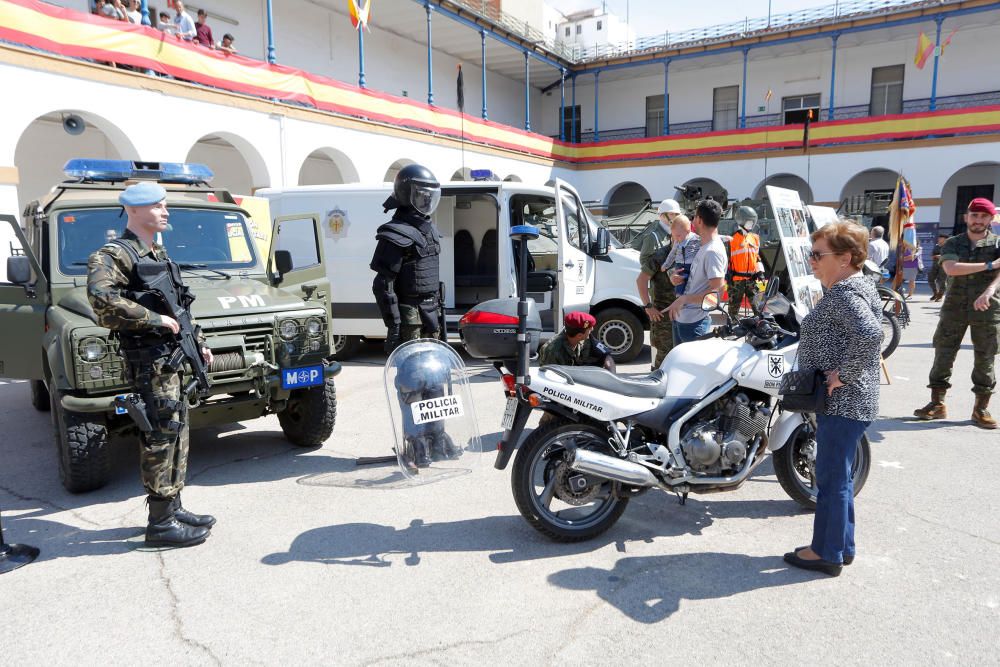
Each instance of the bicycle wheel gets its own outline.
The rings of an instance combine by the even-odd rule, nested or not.
[[[883,337],[881,357],[886,360],[897,348],[901,337],[901,329],[898,320],[894,314],[883,311],[882,316]]]

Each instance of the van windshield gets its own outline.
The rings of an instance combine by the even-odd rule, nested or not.
[[[160,236],[169,256],[174,262],[197,264],[218,270],[254,268],[258,263],[251,226],[242,214],[229,210],[170,207],[169,228]],[[124,232],[127,219],[121,207],[109,207],[59,211],[57,220],[59,270],[65,275],[85,275],[89,255],[108,241],[121,236]]]

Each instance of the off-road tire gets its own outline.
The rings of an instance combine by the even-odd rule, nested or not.
[[[46,412],[50,411],[51,403],[48,391],[43,380],[32,380],[29,381],[31,394],[31,403],[34,408],[41,412]]]
[[[882,316],[882,321],[883,329],[889,328],[885,332],[886,338],[882,342],[882,348],[881,355],[883,359],[886,359],[894,353],[898,346],[901,338],[901,328],[897,316],[891,313],[883,311]]]
[[[337,399],[334,378],[327,378],[323,385],[306,389],[293,390],[286,407],[277,413],[279,422],[286,437],[293,444],[303,447],[314,447],[322,445],[331,435],[334,429],[337,413]]]
[[[334,358],[338,360],[345,360],[355,355],[363,344],[363,339],[359,336],[353,336],[333,334],[332,338],[333,352]]]
[[[808,510],[815,510],[816,504],[816,499],[803,484],[803,480],[796,470],[795,453],[798,431],[788,443],[773,453],[773,465],[778,481],[785,492],[799,505]],[[866,435],[862,435],[852,472],[854,484],[854,496],[857,497],[865,485],[870,471],[871,459],[870,443]]]
[[[596,312],[596,323],[594,334],[611,352],[616,363],[628,363],[635,359],[640,353],[644,345],[644,329],[641,320],[632,312],[624,308],[607,308]]]
[[[59,391],[53,389],[50,396],[54,435],[57,452],[60,481],[66,490],[72,493],[82,493],[99,489],[107,484],[112,475],[111,446],[108,429],[103,415],[70,412],[61,407]]]
[[[532,467],[539,450],[547,447],[551,438],[562,431],[592,429],[596,435],[602,435],[601,431],[596,427],[556,419],[549,423],[538,427],[528,435],[518,448],[511,475],[511,484],[515,502],[521,514],[534,529],[556,542],[573,543],[591,539],[609,530],[621,516],[627,508],[629,497],[617,497],[616,503],[600,521],[586,528],[570,529],[555,525],[538,512],[532,497]]]

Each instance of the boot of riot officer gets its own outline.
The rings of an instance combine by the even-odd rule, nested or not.
[[[405,357],[399,365],[394,382],[401,410],[405,453],[401,458],[409,471],[430,466],[433,461],[455,459],[461,456],[462,451],[445,431],[444,420],[416,422],[413,412],[415,404],[451,394],[450,363],[440,357],[437,345],[421,349],[418,343],[418,348]],[[401,348],[400,353],[404,355],[409,348]]]
[[[385,349],[388,354],[403,341],[435,336],[438,332],[440,234],[431,217],[440,201],[441,191],[439,183],[430,170],[420,165],[407,165],[394,178],[393,193],[383,205],[386,212],[394,210],[392,219],[379,227],[376,233],[377,245],[369,267],[376,273],[372,290],[387,330]]]

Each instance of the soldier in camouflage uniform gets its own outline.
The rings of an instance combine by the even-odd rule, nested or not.
[[[953,364],[967,328],[971,330],[974,355],[972,378],[975,403],[972,420],[978,427],[992,429],[997,428],[997,422],[990,414],[987,408],[996,384],[994,367],[1000,333],[1000,297],[997,293],[1000,282],[1000,237],[990,231],[990,221],[997,211],[990,200],[979,198],[970,203],[966,216],[967,232],[947,239],[941,251],[941,265],[950,278],[933,341],[935,356],[929,375],[929,387],[932,391],[931,403],[913,413],[919,418],[925,420],[943,419],[947,416],[944,400],[950,381]]]
[[[591,335],[596,324],[596,319],[590,314],[580,311],[576,311],[567,314],[564,318],[564,329],[558,334],[543,345],[538,354],[538,362],[540,366],[551,365],[565,365],[572,366],[591,365],[605,368],[613,372],[616,370],[613,358],[608,350]]]
[[[205,541],[215,520],[212,516],[194,514],[184,509],[179,498],[186,472],[188,450],[186,397],[181,397],[181,373],[165,365],[177,346],[173,335],[179,332],[179,323],[168,315],[150,310],[129,297],[144,285],[134,269],[136,261],[168,261],[164,247],[154,242],[155,234],[167,230],[166,192],[159,184],[142,181],[125,189],[119,197],[128,217],[126,230],[120,239],[110,241],[90,256],[88,264],[88,296],[99,324],[111,330],[118,338],[129,378],[143,402],[152,431],[141,434],[141,479],[148,495],[149,517],[145,540],[147,544],[162,546],[191,546]],[[207,365],[212,362],[212,353],[202,344],[202,355]]]
[[[666,257],[671,247],[672,226],[678,217],[683,218],[679,205],[674,199],[665,199],[658,206],[658,223],[654,225],[643,239],[639,251],[640,269],[641,273],[637,279],[637,288],[647,316],[650,321],[650,345],[655,349],[653,367],[654,371],[672,347],[672,332],[670,320],[659,311],[667,307],[675,299],[674,288],[664,272],[671,267],[666,264]]]

